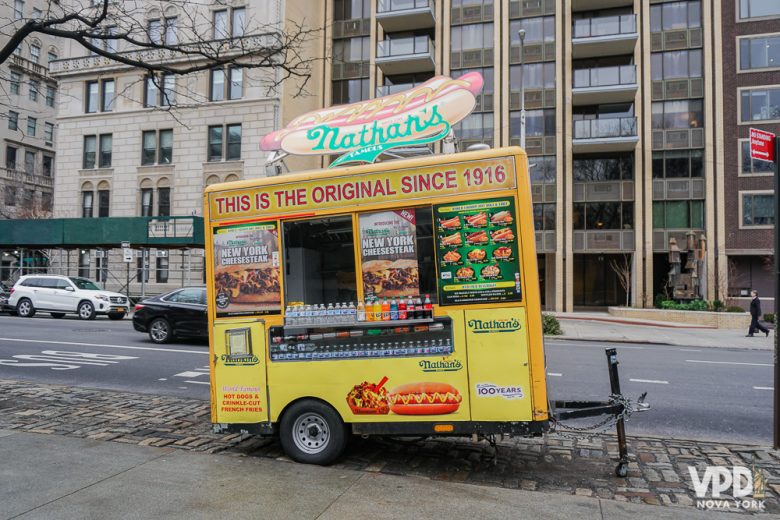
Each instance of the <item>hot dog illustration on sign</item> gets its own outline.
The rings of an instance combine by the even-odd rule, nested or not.
[[[349,162],[373,162],[381,153],[393,147],[420,145],[440,140],[448,135],[452,126],[470,114],[476,105],[476,97],[485,83],[479,72],[469,72],[455,79],[445,76],[437,76],[420,85],[406,91],[361,102],[312,111],[297,117],[284,128],[267,135],[261,140],[261,150],[280,150],[297,155],[319,155],[343,153],[331,166]]]

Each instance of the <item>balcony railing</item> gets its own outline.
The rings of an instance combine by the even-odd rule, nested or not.
[[[624,65],[622,66],[616,66],[574,70],[573,83],[573,88],[581,88],[602,87],[624,85],[632,85],[636,84],[636,65]]]
[[[413,88],[422,83],[403,83],[405,84],[388,85],[376,86],[376,97],[380,97],[399,93]]]
[[[587,38],[608,36],[625,35],[636,33],[636,15],[624,15],[574,20],[573,38]]]
[[[431,0],[379,0],[377,4],[377,14],[389,13],[392,12],[416,9],[429,8],[431,7]]]
[[[52,176],[43,175],[36,173],[30,173],[18,170],[6,168],[0,168],[3,177],[10,180],[43,186],[51,187],[53,184]]]
[[[17,55],[11,55],[11,65],[22,69],[29,74],[36,75],[45,78],[49,78],[48,69],[49,68]]]
[[[582,120],[574,121],[574,139],[598,139],[628,137],[637,136],[636,117],[622,117],[620,118],[598,119]]]
[[[400,38],[381,41],[377,43],[377,59],[390,58],[407,56],[424,55],[432,52],[433,46],[431,39],[427,36],[418,36],[414,37]]]

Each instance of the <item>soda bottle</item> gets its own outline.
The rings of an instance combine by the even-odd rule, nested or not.
[[[393,320],[397,320],[399,319],[398,310],[398,306],[396,301],[394,297],[390,303],[390,319]]]
[[[407,318],[407,305],[403,297],[399,297],[398,308],[398,319],[401,320],[406,320]]]
[[[361,300],[358,304],[356,311],[356,317],[358,322],[362,322],[366,321],[366,309],[364,304]]]
[[[378,297],[375,296],[374,299],[373,307],[374,313],[374,321],[382,321],[382,307],[381,302]]]
[[[386,297],[385,297],[381,305],[382,321],[389,321],[390,319],[390,303],[388,302]]]
[[[422,300],[420,296],[418,296],[415,301],[415,315],[416,319],[422,319],[425,317],[424,314],[424,309]]]
[[[425,295],[424,306],[424,317],[430,319],[434,318],[433,317],[433,312],[432,303],[428,294]]]
[[[410,294],[407,299],[406,305],[407,313],[407,319],[415,319],[414,312],[414,303]]]

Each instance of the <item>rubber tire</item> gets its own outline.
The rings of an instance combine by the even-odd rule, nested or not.
[[[162,318],[156,318],[151,321],[147,327],[150,340],[157,344],[166,344],[171,342],[173,338],[173,332],[171,327],[169,323],[166,319]],[[168,332],[165,338],[161,339],[157,339],[153,336],[152,331],[154,324],[159,322],[164,323],[167,328]]]
[[[287,456],[296,462],[320,465],[328,465],[336,461],[342,454],[346,446],[348,434],[347,429],[340,416],[331,406],[316,400],[307,399],[296,402],[285,412],[280,423],[279,435],[282,447]],[[309,412],[317,413],[324,419],[330,430],[330,438],[327,445],[321,452],[314,454],[304,452],[297,447],[293,438],[294,434],[293,427],[298,417]]]
[[[65,313],[50,313],[51,317],[56,319],[60,319],[64,317],[65,315]]]
[[[123,320],[126,315],[126,313],[109,313],[108,315],[109,319],[114,320]]]
[[[78,315],[81,320],[95,320],[96,314],[94,306],[91,302],[87,301],[83,301],[77,306],[77,311]],[[82,314],[82,307],[89,306],[91,313],[86,318]]]
[[[33,318],[36,312],[35,308],[32,303],[32,301],[28,298],[22,298],[17,302],[16,311],[17,316],[25,318]],[[20,306],[25,302],[29,304],[29,311],[24,315],[20,310]]]

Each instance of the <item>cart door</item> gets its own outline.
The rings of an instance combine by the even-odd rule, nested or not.
[[[266,339],[264,321],[253,319],[251,320],[233,320],[214,324],[213,334],[214,353],[211,362],[212,421],[218,423],[229,423],[246,424],[264,422],[268,420],[268,397],[266,379]]]
[[[467,349],[471,404],[471,416],[473,421],[532,421],[532,406],[529,364],[529,354],[526,320],[526,310],[522,308],[496,308],[498,309],[470,310],[465,311]]]

